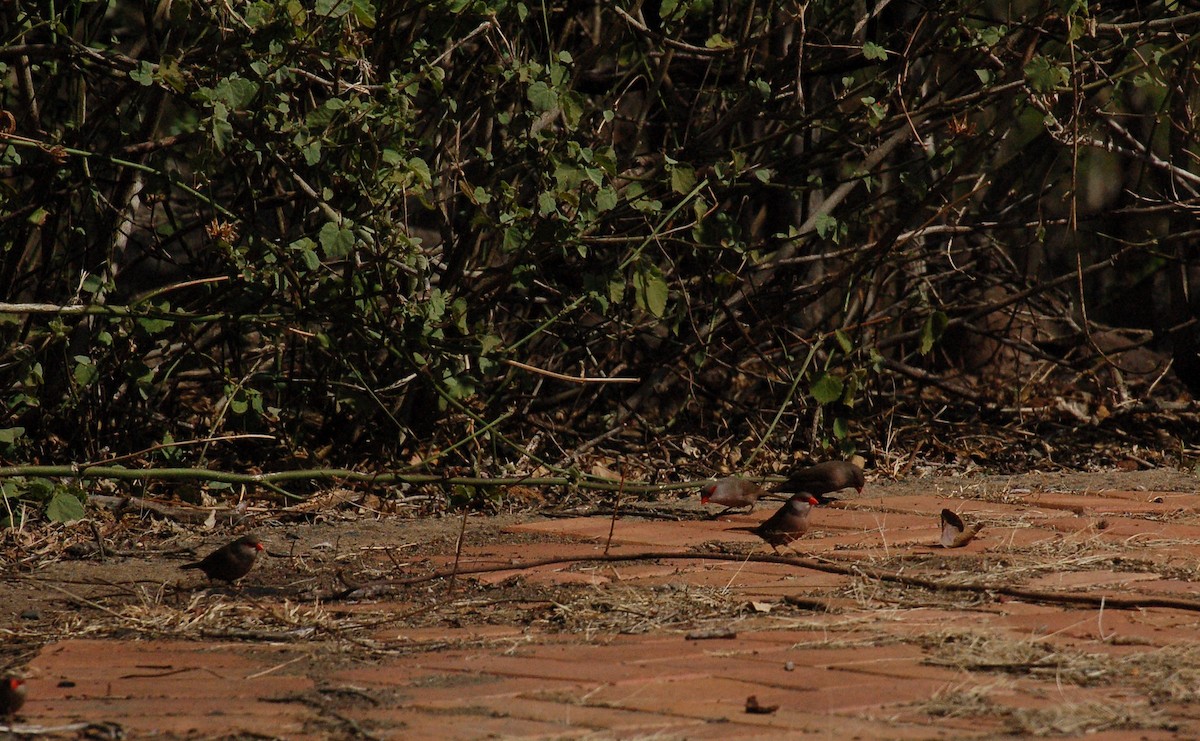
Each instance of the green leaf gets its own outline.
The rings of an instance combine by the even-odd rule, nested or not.
[[[529,242],[529,236],[527,228],[523,226],[510,226],[505,229],[503,237],[502,246],[505,252],[514,252],[524,247]]]
[[[1056,63],[1042,55],[1035,55],[1024,69],[1024,73],[1032,88],[1039,92],[1050,92],[1065,84],[1069,78],[1069,73],[1066,67]]]
[[[582,118],[585,111],[585,99],[577,93],[567,91],[560,96],[559,100],[566,124],[569,129],[573,130],[577,128]]]
[[[861,379],[865,372],[861,369],[856,370],[844,379],[844,388],[842,396],[842,403],[849,407],[853,407],[857,399],[857,395],[860,389]]]
[[[626,287],[626,281],[615,278],[608,283],[608,296],[611,303],[618,304],[622,302],[624,298]]]
[[[527,98],[537,111],[544,112],[555,109],[558,105],[558,97],[554,91],[544,82],[540,81],[535,81],[529,87],[527,91]]]
[[[340,18],[351,10],[351,6],[343,0],[317,0],[314,10],[318,15],[331,18]]]
[[[47,506],[46,513],[47,518],[54,522],[64,523],[76,521],[84,518],[86,514],[82,503],[75,495],[66,491],[58,491],[52,498]]]
[[[850,354],[853,349],[853,343],[849,336],[844,330],[839,329],[835,331],[834,336],[844,354]]]
[[[934,345],[942,336],[948,324],[949,320],[945,312],[937,311],[929,316],[922,327],[920,338],[919,351],[922,356],[928,354]]]
[[[668,286],[658,266],[651,263],[645,265],[635,273],[634,278],[635,297],[639,307],[648,311],[656,317],[662,317],[665,310],[668,293]]]
[[[977,32],[977,36],[980,43],[989,48],[998,45],[1008,33],[1008,26],[1001,25],[999,26],[991,26],[983,28]]]
[[[863,46],[863,54],[866,59],[870,60],[885,61],[888,56],[887,50],[883,47],[871,42],[866,42]]]
[[[350,230],[342,227],[333,222],[326,222],[322,227],[319,233],[318,238],[323,251],[328,258],[340,258],[349,254],[355,243],[354,233]]]
[[[302,153],[306,163],[310,166],[318,164],[321,159],[322,144],[319,138],[311,141],[307,147],[305,147]]]
[[[224,152],[226,146],[233,136],[233,130],[231,125],[228,120],[228,111],[225,105],[216,101],[213,105],[213,112],[210,120],[213,142],[219,151]]]
[[[316,270],[320,265],[320,257],[315,253],[316,242],[309,238],[305,237],[291,242],[289,248],[295,252],[299,252],[305,265],[308,270]]]
[[[0,444],[10,445],[14,443],[19,439],[24,436],[25,428],[20,426],[0,429]]]
[[[577,189],[582,181],[583,172],[580,168],[568,163],[560,163],[555,169],[554,176],[558,189],[562,191],[568,191]]]
[[[503,341],[500,337],[490,334],[479,337],[481,355],[486,355],[499,348],[503,345]]]
[[[596,194],[596,207],[601,212],[610,210],[616,206],[618,202],[618,196],[616,191],[608,187],[601,187]]]
[[[147,61],[141,61],[138,67],[128,72],[129,77],[136,82],[143,86],[150,87],[154,82],[154,77],[153,73],[155,68],[153,64]]]
[[[164,58],[162,62],[160,63],[156,72],[156,78],[160,80],[178,93],[182,94],[186,93],[189,83],[187,78],[179,66],[178,61],[172,58]]]
[[[83,280],[80,286],[82,290],[88,293],[95,294],[104,288],[104,281],[99,275],[93,274],[88,274]]]
[[[833,422],[833,433],[835,437],[840,440],[845,440],[849,434],[849,428],[848,421],[841,417],[836,417]]]
[[[151,317],[139,317],[137,320],[138,325],[148,334],[153,335],[157,334],[168,328],[173,326],[174,322],[168,319],[155,318]],[[169,312],[171,308],[169,302],[163,301],[157,308],[163,312]]]
[[[374,28],[376,25],[376,8],[370,0],[352,0],[352,11],[355,21],[365,28]]]
[[[819,404],[826,404],[834,402],[840,399],[844,388],[842,380],[828,373],[822,372],[811,383],[809,389],[810,393]]]
[[[446,375],[443,380],[446,390],[453,398],[462,400],[469,397],[475,393],[475,388],[472,379],[466,376],[460,376]]]
[[[213,91],[214,98],[225,103],[230,110],[237,111],[245,109],[253,101],[259,90],[259,85],[253,81],[234,75],[219,82]]]
[[[73,376],[76,382],[80,386],[88,386],[95,382],[99,374],[97,369],[92,360],[86,356],[81,355],[73,357],[76,363],[73,372]]]
[[[694,168],[683,165],[677,165],[671,169],[671,187],[674,192],[685,195],[695,187],[696,181]]]
[[[431,187],[432,181],[431,175],[428,164],[422,159],[415,157],[409,159],[407,163],[409,171],[419,184],[427,188]]]
[[[873,372],[878,373],[882,372],[885,365],[885,358],[874,348],[870,348],[869,352],[870,362],[870,367]]]
[[[835,242],[838,232],[838,220],[834,217],[828,214],[820,214],[815,221],[815,227],[821,238],[826,239],[832,238]]]
[[[463,335],[468,335],[469,331],[467,319],[467,302],[463,297],[458,297],[452,302],[450,308],[455,327]]]
[[[728,39],[721,34],[717,33],[708,38],[705,44],[706,48],[713,49],[732,49],[736,46],[734,42]]]
[[[446,305],[445,294],[438,288],[435,287],[430,289],[429,297],[426,307],[427,316],[432,321],[437,321],[441,319],[445,313],[446,309]]]

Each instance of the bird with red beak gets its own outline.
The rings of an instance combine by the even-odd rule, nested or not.
[[[727,508],[713,517],[722,515],[731,510],[746,507],[748,512],[753,510],[760,496],[765,492],[758,484],[737,476],[728,476],[706,485],[701,492],[701,504],[716,504],[723,505]]]
[[[0,717],[6,717],[10,718],[24,705],[27,690],[23,679],[11,676],[6,676],[0,682]]]

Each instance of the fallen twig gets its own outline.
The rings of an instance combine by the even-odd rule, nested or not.
[[[863,567],[855,564],[842,564],[816,559],[763,554],[742,555],[738,554],[654,551],[628,554],[602,554],[555,557],[508,564],[437,572],[407,579],[375,582],[357,588],[344,590],[319,597],[324,602],[383,595],[392,590],[449,577],[505,571],[519,571],[551,565],[588,562],[611,562],[657,560],[701,560],[770,563],[794,566],[822,572],[862,578],[938,591],[953,591],[1005,596],[1041,603],[1078,605],[1116,609],[1141,609],[1155,607],[1200,612],[1200,600],[1170,597],[1064,593],[1043,591],[1012,586],[1000,586],[978,583],[951,583],[934,579]]]
[[[184,523],[199,524],[207,522],[210,517],[224,521],[228,517],[229,524],[235,524],[246,517],[246,513],[230,507],[199,507],[185,506],[162,503],[149,499],[131,496],[116,496],[92,494],[88,498],[89,502],[112,510],[117,517],[126,512],[150,512],[165,518]]]

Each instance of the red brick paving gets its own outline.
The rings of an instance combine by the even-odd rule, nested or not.
[[[1117,702],[1140,722],[1114,729],[1091,717],[1067,736],[1122,741],[1199,736],[1200,712],[1185,703],[1152,705],[1139,683],[1078,686],[1050,672],[988,670],[987,662],[947,665],[965,642],[979,640],[1125,660],[1155,651],[1200,649],[1196,630],[1200,614],[1160,608],[1122,611],[989,599],[967,609],[942,595],[785,565],[681,559],[549,565],[530,570],[512,569],[471,577],[479,585],[497,585],[515,577],[529,589],[544,585],[597,595],[669,585],[746,609],[724,615],[738,635],[730,639],[686,640],[687,631],[712,625],[667,624],[653,632],[630,636],[597,629],[574,635],[538,625],[383,626],[370,634],[386,651],[368,662],[312,676],[317,659],[306,646],[68,640],[46,647],[30,666],[30,696],[22,721],[45,725],[81,720],[118,722],[132,735],[258,734],[320,739],[348,720],[380,738],[723,738],[950,739],[1007,737],[1020,731],[1023,713],[1055,713]],[[1156,573],[1168,563],[1192,566],[1200,549],[1200,518],[1193,494],[1128,491],[1092,493],[1021,493],[999,502],[925,495],[858,497],[813,513],[813,531],[796,546],[807,555],[936,578],[963,579],[1009,564],[1014,583],[1043,591],[1190,596],[1196,586],[1178,573]],[[729,528],[767,518],[774,504],[746,516],[671,522],[618,519],[610,552],[681,550],[717,542],[745,553],[770,551],[752,536]],[[557,555],[601,553],[611,520],[597,517],[538,521],[511,527],[511,532],[556,537],[558,541],[516,545],[492,543],[466,547],[459,566],[508,565]],[[968,549],[935,549],[938,510],[945,505],[988,526]],[[808,612],[782,603],[788,596],[827,599],[840,613]],[[328,703],[320,690],[365,692],[374,702]],[[984,702],[935,713],[936,703],[973,694]],[[765,716],[744,712],[749,695],[780,710]],[[649,607],[631,608],[670,613],[671,593]],[[1142,565],[1125,572],[1113,557],[1131,555]],[[759,614],[748,607],[750,600],[767,602],[771,611]],[[411,606],[374,604],[370,610],[408,611]],[[1178,728],[1162,730],[1164,717]]]
[[[270,702],[274,698],[308,692],[314,684],[295,664],[266,675],[253,676],[291,659],[289,655],[271,648],[248,649],[239,645],[183,642],[123,642],[68,640],[47,647],[30,665],[29,697],[21,714],[45,726],[82,721],[115,721],[133,735],[216,735],[235,727],[241,732],[285,736],[300,733],[312,714],[302,705]]]

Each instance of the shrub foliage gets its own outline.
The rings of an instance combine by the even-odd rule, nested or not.
[[[0,333],[0,449],[8,460],[104,460],[170,442],[263,432],[270,441],[160,448],[158,456],[195,462],[234,452],[268,467],[313,459],[385,465],[477,435],[453,455],[564,461],[576,447],[618,430],[636,441],[679,430],[768,441],[773,446],[860,446],[899,386],[915,380],[977,405],[1027,399],[1033,363],[1089,368],[1114,351],[1096,338],[1110,326],[1148,329],[1147,340],[1175,353],[1178,377],[1197,385],[1192,236],[1200,169],[1196,136],[1199,15],[1174,4],[836,2],[720,1],[549,3],[449,0],[373,4],[372,0],[4,3],[0,99]],[[638,378],[636,383],[572,383],[549,375]]]

